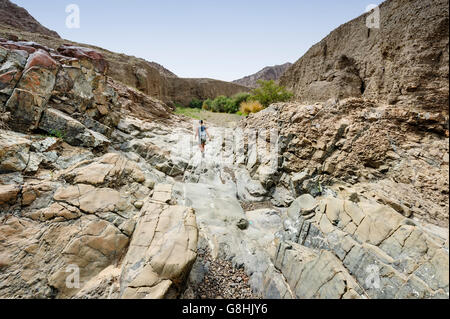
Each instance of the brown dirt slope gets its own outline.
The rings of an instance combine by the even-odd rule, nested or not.
[[[43,26],[30,15],[26,9],[20,7],[13,3],[8,0],[0,0],[0,24],[13,27],[21,30],[26,31],[38,33],[57,38],[61,37],[54,31],[48,29]]]

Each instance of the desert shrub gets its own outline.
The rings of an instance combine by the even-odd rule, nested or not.
[[[238,107],[233,99],[225,96],[219,96],[212,102],[211,109],[214,112],[235,113],[237,112],[238,108]]]
[[[211,111],[216,112],[224,112],[226,101],[227,103],[227,97],[223,96],[219,96],[212,101],[211,106]]]
[[[204,101],[202,105],[202,109],[205,110],[211,110],[212,106],[212,102],[214,102],[210,99],[208,99]]]
[[[203,101],[194,98],[189,104],[189,107],[192,108],[196,108],[201,109],[203,105]]]
[[[65,133],[61,131],[56,129],[52,129],[51,131],[50,129],[49,135],[53,137],[57,137],[56,138],[64,140],[65,138]]]
[[[240,106],[240,111],[242,114],[246,114],[255,113],[260,111],[264,109],[264,106],[258,101],[254,100],[252,101],[242,102]]]
[[[287,91],[285,87],[277,85],[273,80],[267,81],[260,80],[256,82],[261,86],[253,90],[251,98],[253,100],[258,101],[262,104],[264,108],[268,107],[270,104],[278,102],[284,102],[288,100],[294,95],[288,91]]]

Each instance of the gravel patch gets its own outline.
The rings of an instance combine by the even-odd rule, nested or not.
[[[249,278],[245,273],[243,269],[237,269],[228,261],[218,258],[214,260],[213,259],[208,251],[199,251],[197,258],[197,268],[202,268],[204,273],[199,275],[203,277],[201,282],[197,284],[190,282],[181,299],[260,299],[261,297],[253,293],[248,283]],[[197,279],[200,271],[197,269],[193,269],[196,273]]]

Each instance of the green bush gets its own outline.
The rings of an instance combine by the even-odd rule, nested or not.
[[[65,138],[65,133],[61,131],[56,129],[52,129],[51,131],[50,129],[49,136],[64,140]]]
[[[253,90],[252,95],[250,99],[253,100],[259,101],[264,107],[268,107],[270,104],[278,102],[284,102],[289,100],[294,95],[288,91],[287,91],[285,87],[277,85],[273,80],[267,81],[260,80],[256,82],[261,86]]]
[[[203,105],[203,101],[194,98],[190,103],[189,106],[191,108],[196,108],[201,109]]]
[[[216,112],[231,113],[235,113],[238,111],[238,107],[235,102],[234,99],[224,96],[220,96],[213,100],[211,106],[211,111]]]
[[[234,99],[230,98],[229,98],[225,106],[225,112],[228,113],[235,113],[239,110],[239,106]]]
[[[212,108],[212,102],[214,102],[210,99],[208,99],[204,101],[202,105],[202,109],[205,110],[211,110]]]
[[[252,94],[243,92],[241,93],[236,94],[231,98],[233,99],[238,111],[240,105],[244,102],[250,101],[249,100]]]

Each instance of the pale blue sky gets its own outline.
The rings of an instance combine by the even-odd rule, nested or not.
[[[43,25],[58,32],[65,39],[99,46],[109,50],[139,57],[159,63],[181,77],[205,77],[231,81],[256,72],[266,66],[296,61],[314,44],[318,42],[338,26],[362,14],[369,4],[381,4],[381,0],[230,0],[223,1],[205,0],[121,0],[11,0],[15,3],[25,8]],[[80,7],[81,29],[68,29],[65,25],[67,14],[65,10],[66,6],[73,3]]]

